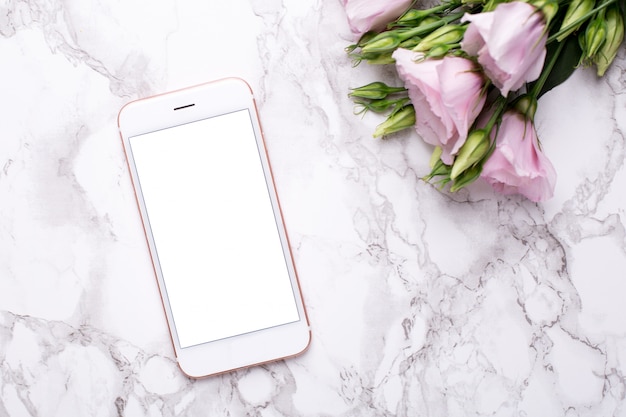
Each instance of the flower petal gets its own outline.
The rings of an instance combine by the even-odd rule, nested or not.
[[[522,115],[514,111],[509,111],[504,114],[496,141],[496,147],[489,159],[485,162],[481,176],[492,185],[495,190],[504,194],[520,193],[535,202],[542,201],[552,197],[556,180],[556,171],[551,163],[538,147],[538,140],[534,126],[531,120],[527,119]]]
[[[347,15],[350,28],[357,38],[370,30],[378,31],[382,30],[387,24],[397,18],[408,9],[413,0],[392,0],[382,1],[368,0],[341,0],[344,6]]]
[[[524,83],[534,81],[539,77],[545,60],[547,35],[544,18],[540,11],[531,5],[520,1],[499,4],[494,11],[463,16],[462,20],[470,22],[461,46],[464,51],[472,56],[477,56],[487,75],[500,90],[503,96],[508,95],[509,91],[518,90]]]

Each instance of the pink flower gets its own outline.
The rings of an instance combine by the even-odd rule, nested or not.
[[[466,140],[468,132],[485,103],[484,82],[482,74],[471,60],[452,56],[447,56],[442,59],[424,59],[424,55],[400,48],[393,53],[398,72],[407,89],[412,103],[417,111],[416,130],[425,142],[442,148],[441,160],[447,164],[451,164],[454,156]]]
[[[537,135],[532,120],[515,111],[507,111],[503,116],[496,140],[496,147],[489,159],[484,163],[481,176],[497,191],[506,194],[512,194],[519,193],[536,202],[548,199],[553,195],[556,179],[556,173],[554,167],[545,155],[539,149]]]
[[[506,96],[511,90],[518,90],[524,83],[536,80],[541,73],[546,54],[547,31],[543,14],[533,6],[523,2],[516,1],[509,3],[500,3],[494,11],[470,15],[466,14],[461,20],[471,22],[466,31],[461,46],[464,51],[470,55],[478,56],[478,60],[487,75],[500,90],[502,95]]]
[[[365,33],[372,30],[377,31],[384,29],[386,25],[400,16],[408,9],[413,0],[341,0],[346,12],[351,30],[358,39]]]

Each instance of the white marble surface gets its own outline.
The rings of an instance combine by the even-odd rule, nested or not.
[[[265,0],[205,1],[7,0],[0,3],[0,416],[391,416],[626,416],[626,167],[626,52],[623,48],[605,79],[598,81],[591,71],[582,71],[541,100],[536,127],[559,176],[554,199],[544,204],[497,196],[480,183],[452,196],[418,180],[427,173],[428,148],[409,132],[383,142],[370,138],[378,117],[355,118],[347,90],[388,75],[382,67],[353,66],[342,50],[352,39],[339,0]],[[176,368],[116,126],[117,111],[126,101],[231,75],[247,78],[256,93],[313,331],[310,350],[299,358],[198,381],[186,380]]]

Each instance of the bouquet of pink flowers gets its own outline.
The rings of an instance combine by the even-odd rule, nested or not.
[[[381,82],[374,82],[351,91],[350,95],[358,106],[358,113],[370,111],[386,114],[386,120],[375,129],[374,137],[382,137],[413,126],[424,141],[434,146],[431,162],[431,172],[423,178],[444,187],[449,184],[452,193],[481,177],[503,194],[521,194],[535,202],[549,199],[554,193],[556,173],[551,163],[541,149],[533,121],[539,97],[568,78],[578,65],[596,66],[598,76],[602,76],[616,56],[624,38],[625,0],[448,0],[429,8],[418,8],[413,0],[342,0],[351,29],[357,41],[346,49],[356,64],[364,60],[373,64],[393,64],[405,87],[394,87]]]

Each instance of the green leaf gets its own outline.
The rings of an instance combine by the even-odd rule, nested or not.
[[[544,84],[538,94],[537,99],[541,96],[568,79],[578,66],[581,58],[582,52],[576,36],[569,36],[564,41],[564,46]],[[550,43],[547,47],[547,52],[545,61],[546,65],[550,62],[555,53],[557,53],[559,43],[555,41]],[[530,85],[529,91],[532,91],[534,83]],[[544,69],[545,72],[545,64]]]

